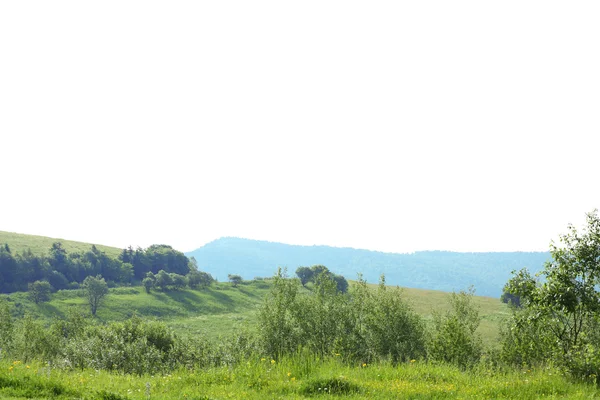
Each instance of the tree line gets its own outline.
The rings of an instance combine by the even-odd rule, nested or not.
[[[29,249],[19,253],[13,253],[8,244],[0,245],[0,293],[7,293],[19,291],[27,291],[34,282],[47,282],[53,290],[71,289],[78,288],[88,276],[94,276],[101,275],[109,285],[126,285],[141,281],[150,273],[157,274],[162,270],[168,273],[186,275],[195,268],[183,253],[178,251],[167,245],[153,245],[145,249],[139,248],[134,250],[130,247],[122,250],[119,256],[115,258],[100,250],[94,245],[86,252],[68,252],[60,242],[54,242],[46,255],[36,255]]]

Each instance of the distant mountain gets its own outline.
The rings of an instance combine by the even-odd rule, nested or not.
[[[407,287],[448,291],[462,290],[473,284],[479,296],[499,297],[506,282],[510,277],[511,271],[526,267],[533,273],[540,271],[551,256],[548,252],[489,252],[465,253],[442,251],[423,251],[405,254],[380,252],[365,250],[324,246],[302,246],[238,238],[226,237],[211,242],[196,250],[186,253],[188,257],[195,257],[201,270],[209,272],[219,280],[227,280],[227,274],[238,274],[247,279],[272,276],[278,266],[287,267],[289,275],[294,275],[297,266],[325,265],[334,273],[341,274],[350,279],[356,279],[357,273],[362,273],[364,278],[370,283],[377,283],[381,274],[385,274],[387,284]]]

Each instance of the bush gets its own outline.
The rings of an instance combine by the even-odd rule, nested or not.
[[[453,364],[463,368],[471,367],[478,362],[482,354],[482,345],[481,338],[475,332],[479,325],[480,320],[478,311],[474,305],[472,300],[474,292],[471,288],[468,292],[452,293],[450,300],[451,310],[444,315],[434,314],[434,325],[433,336],[429,348],[429,356],[432,360],[445,362]]]

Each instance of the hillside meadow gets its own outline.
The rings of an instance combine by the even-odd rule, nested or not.
[[[22,253],[29,249],[34,254],[39,256],[47,254],[53,243],[60,242],[68,252],[84,252],[89,250],[93,244],[81,242],[41,236],[0,231],[0,244],[8,243],[13,253]],[[123,249],[97,244],[96,247],[110,256],[116,258]]]
[[[256,322],[256,310],[271,287],[270,279],[247,281],[235,288],[231,284],[224,282],[217,282],[207,288],[196,290],[187,289],[167,292],[153,291],[148,294],[141,286],[112,288],[97,312],[97,322],[122,321],[134,315],[150,319],[157,319],[164,322],[178,333],[183,335],[200,334],[213,338],[231,333],[241,326],[252,329]],[[53,318],[64,318],[70,308],[85,313],[89,312],[87,303],[80,290],[62,290],[53,294],[50,301],[36,305],[28,298],[27,293],[21,292],[0,296],[8,300],[13,307],[13,314],[22,317],[27,313],[50,324]],[[481,322],[478,332],[482,335],[484,343],[492,345],[497,341],[499,325],[502,318],[509,315],[508,307],[495,298],[474,296],[474,301],[480,312]],[[448,301],[449,293],[439,291],[404,288],[403,293],[405,298],[417,312],[430,321],[433,311],[444,312],[449,308]],[[356,284],[350,280],[350,285]]]
[[[600,397],[600,393],[593,382],[574,381],[562,371],[551,367],[529,368],[496,367],[483,361],[473,369],[461,369],[455,366],[415,360],[393,365],[384,361],[371,364],[344,361],[344,354],[321,357],[302,351],[276,360],[265,354],[244,355],[236,364],[182,367],[166,372],[136,374],[85,368],[73,368],[31,360],[10,359],[0,356],[0,398],[13,399],[252,399],[299,399],[330,396],[352,399],[503,399],[584,399]],[[218,282],[205,289],[146,293],[142,287],[124,287],[111,289],[93,321],[97,324],[128,320],[134,314],[145,320],[161,320],[181,336],[203,336],[214,343],[243,329],[256,328],[257,309],[272,286],[271,280],[253,280],[234,287],[229,283]],[[65,316],[72,310],[89,313],[85,300],[76,289],[53,293],[51,301],[37,305],[28,300],[25,292],[1,296],[10,303],[16,318],[29,314],[48,323]],[[488,348],[496,343],[499,322],[510,310],[497,299],[474,296],[474,302],[483,320],[479,330]],[[403,295],[416,311],[430,321],[433,311],[444,312],[448,306],[449,293],[404,288]]]

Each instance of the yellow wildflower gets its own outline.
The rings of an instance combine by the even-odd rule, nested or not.
[[[272,359],[271,362],[271,364],[275,364],[276,362],[276,361]]]
[[[288,372],[287,375],[289,377],[292,375],[291,372]]]

